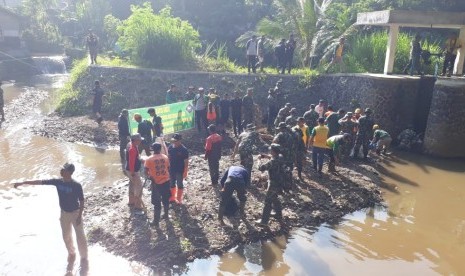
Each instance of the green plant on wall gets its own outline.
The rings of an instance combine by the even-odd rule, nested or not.
[[[130,17],[122,22],[122,24],[118,29],[120,35],[118,42],[124,52],[127,52],[132,60],[138,65],[156,68],[159,67],[174,67],[172,66],[186,63],[194,59],[194,51],[200,47],[199,33],[188,22],[172,16],[170,7],[166,7],[157,14],[153,12],[150,3],[146,2],[141,6],[131,6],[132,13]]]

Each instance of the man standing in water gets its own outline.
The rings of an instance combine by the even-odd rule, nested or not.
[[[86,44],[89,50],[90,57],[91,59],[91,64],[97,64],[97,60],[98,44],[99,40],[97,36],[93,33],[92,29],[89,29],[89,33],[87,37],[86,38]]]
[[[128,111],[127,109],[123,109],[118,119],[118,128],[120,144],[120,157],[123,164],[125,163],[125,150],[129,141],[130,135],[128,119]]]
[[[94,83],[95,86],[94,87],[92,91],[94,97],[93,100],[93,112],[95,113],[96,117],[96,121],[99,125],[103,120],[101,114],[102,100],[104,92],[102,88],[101,89],[100,84],[98,80],[97,79]]]
[[[81,184],[72,179],[72,175],[75,170],[75,165],[66,162],[62,167],[60,171],[61,178],[50,179],[48,180],[32,180],[15,183],[13,183],[15,188],[25,184],[32,185],[51,185],[56,187],[59,199],[59,204],[61,209],[60,222],[62,230],[62,234],[68,253],[68,263],[74,263],[76,256],[72,235],[72,228],[74,228],[79,252],[81,259],[81,267],[84,267],[88,265],[88,253],[87,242],[82,221],[82,216],[84,208],[84,197]]]

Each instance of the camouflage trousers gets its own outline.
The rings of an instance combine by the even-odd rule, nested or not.
[[[365,158],[368,156],[370,139],[370,136],[365,134],[357,134],[355,143],[353,155],[354,157],[358,157],[359,152],[361,147],[363,146],[363,154]]]
[[[285,165],[286,169],[284,173],[284,178],[283,189],[286,191],[288,191],[292,189],[293,187],[293,179],[292,175],[293,167],[293,162],[285,162]]]
[[[272,208],[273,209],[274,209],[276,213],[276,218],[281,220],[282,216],[282,206],[279,197],[280,192],[279,189],[274,189],[272,188],[267,191],[265,199],[264,207],[261,220],[261,223],[266,224],[268,224]]]
[[[252,171],[253,165],[253,156],[250,152],[250,154],[246,154],[240,153],[240,157],[241,163],[249,173],[250,176]]]
[[[300,178],[302,171],[303,167],[303,163],[305,159],[305,154],[304,152],[300,152],[296,154],[295,159],[295,164]]]

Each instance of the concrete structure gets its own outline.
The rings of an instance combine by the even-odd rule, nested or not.
[[[459,39],[465,46],[465,13],[439,12],[405,11],[391,10],[381,11],[361,13],[357,14],[357,25],[373,25],[389,27],[389,35],[384,70],[384,74],[388,74],[392,73],[394,64],[397,41],[399,31],[399,27],[412,27],[435,28],[460,29]],[[465,59],[465,47],[461,47],[458,51],[453,73],[460,76],[463,72],[463,67]]]
[[[18,49],[21,45],[20,40],[21,18],[20,16],[0,6],[0,50],[13,49]]]

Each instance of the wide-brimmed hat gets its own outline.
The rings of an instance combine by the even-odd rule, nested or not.
[[[276,143],[272,143],[269,148],[269,149],[274,151],[279,154],[281,151],[281,147],[280,145]]]
[[[251,123],[252,124],[247,124],[246,129],[247,130],[255,130],[256,129],[255,125]]]
[[[280,122],[277,128],[278,129],[286,128],[287,126],[285,122]]]

